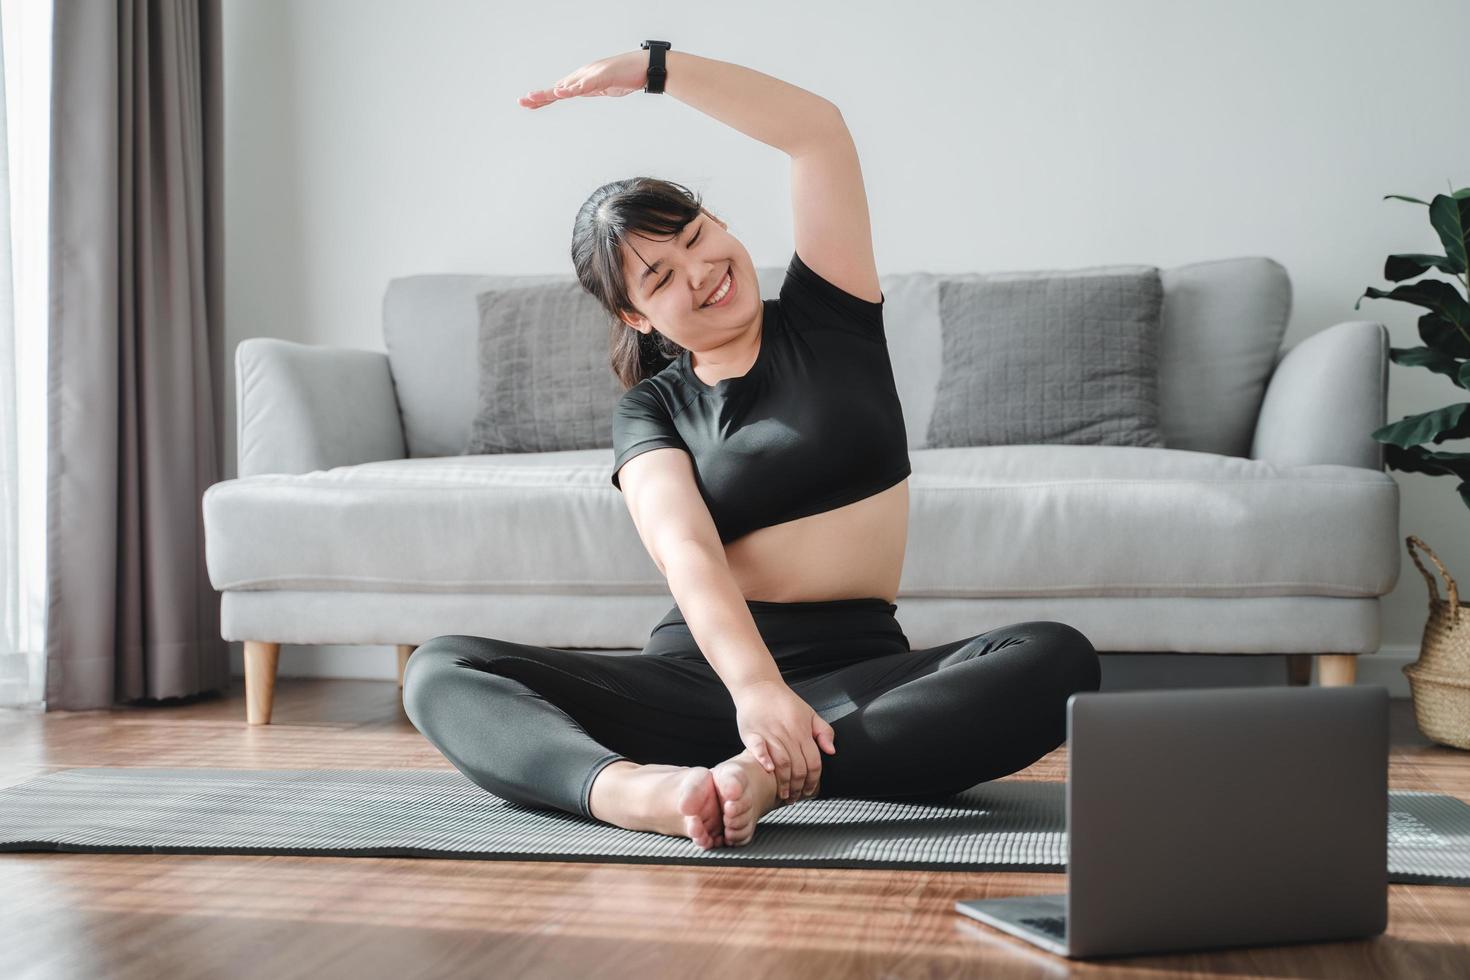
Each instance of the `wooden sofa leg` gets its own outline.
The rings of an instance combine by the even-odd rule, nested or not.
[[[1309,686],[1311,681],[1312,663],[1312,654],[1287,654],[1286,659],[1288,686]]]
[[[1317,654],[1319,686],[1351,686],[1355,685],[1357,656],[1349,654]]]
[[[244,641],[244,659],[247,717],[248,725],[269,725],[272,711],[274,690],[280,647],[278,643],[255,641]]]
[[[403,688],[404,674],[407,662],[418,645],[403,645],[401,644],[397,646],[397,682],[400,690]]]

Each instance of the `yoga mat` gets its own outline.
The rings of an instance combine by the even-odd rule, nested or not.
[[[570,814],[521,806],[493,796],[456,770],[264,770],[106,767],[64,769],[0,790],[0,851],[288,854],[335,856],[390,856],[712,865],[959,870],[1064,871],[1066,858],[1065,783],[1009,780],[984,783],[942,801],[922,804],[854,799],[813,799],[777,809],[761,819],[751,845],[703,850],[686,838],[628,830]],[[1443,794],[1394,790],[1390,793],[1388,861],[1390,882],[1470,885],[1470,805]]]

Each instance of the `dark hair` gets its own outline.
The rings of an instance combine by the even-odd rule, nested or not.
[[[570,253],[578,280],[612,315],[609,351],[610,366],[625,390],[662,370],[671,360],[682,354],[685,348],[654,330],[646,336],[621,319],[620,312],[641,314],[627,290],[621,246],[634,231],[649,238],[674,237],[704,210],[699,196],[682,185],[653,177],[636,177],[608,183],[598,188],[582,205],[575,220]]]

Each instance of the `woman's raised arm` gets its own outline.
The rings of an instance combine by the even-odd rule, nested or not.
[[[796,156],[808,147],[828,139],[828,132],[846,128],[835,104],[818,95],[753,69],[670,49],[666,55],[665,93],[757,140]],[[619,97],[641,91],[646,83],[649,53],[643,49],[599,60],[573,71],[548,89],[531,91],[517,101],[526,108],[541,108],[563,98],[603,96]]]

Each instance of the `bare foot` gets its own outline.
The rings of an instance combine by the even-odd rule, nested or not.
[[[747,749],[739,755],[716,765],[713,770],[713,781],[719,795],[723,821],[723,836],[726,845],[739,846],[748,845],[753,838],[756,823],[760,817],[786,802],[777,798],[778,785],[775,774],[768,772]]]
[[[712,771],[704,767],[687,767],[658,764],[640,765],[624,759],[606,766],[594,781],[589,802],[595,818],[627,829],[651,831],[689,838],[701,848],[708,849],[722,845],[724,826]]]

